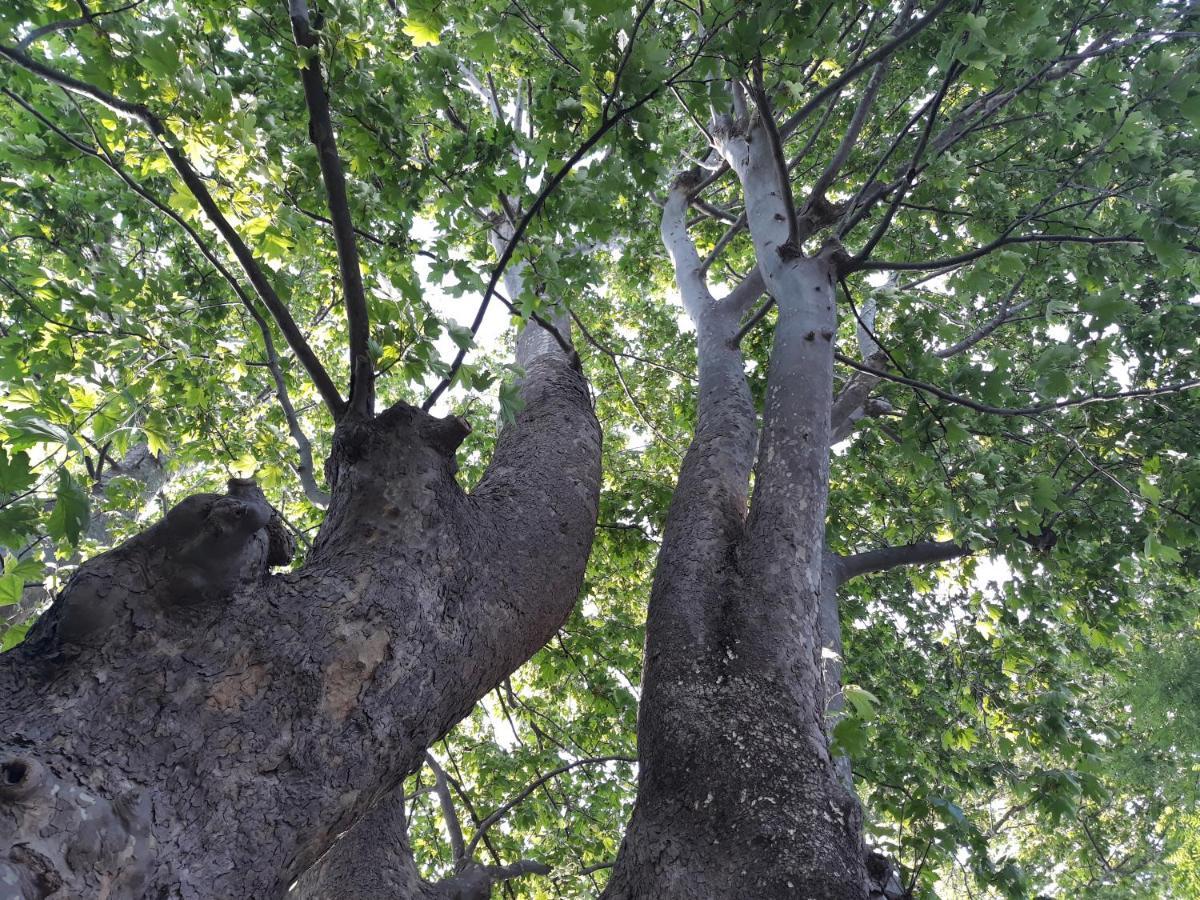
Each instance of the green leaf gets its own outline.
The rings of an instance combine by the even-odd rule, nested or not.
[[[0,447],[0,494],[14,494],[19,493],[27,489],[34,483],[35,477],[31,469],[28,455],[24,452],[17,452],[10,457],[2,447]]]
[[[411,38],[414,46],[419,47],[440,44],[440,30],[437,26],[416,18],[409,17],[404,20],[405,24],[402,31]]]
[[[845,716],[833,727],[831,751],[836,755],[844,754],[851,757],[859,756],[865,751],[867,744],[867,734],[862,722],[852,716]]]
[[[33,504],[23,503],[6,506],[0,510],[0,546],[15,548],[36,531],[39,518],[38,510]]]
[[[40,443],[55,443],[64,445],[75,451],[82,453],[82,447],[73,435],[65,429],[33,414],[17,415],[4,424],[4,429],[7,433],[9,445],[15,449],[25,449]]]
[[[73,545],[78,545],[81,534],[89,519],[89,503],[87,494],[79,484],[63,467],[59,472],[59,480],[55,495],[55,503],[47,523],[47,531],[57,540],[66,539]]]
[[[499,391],[500,408],[502,420],[507,424],[515,424],[516,416],[524,407],[524,400],[520,394],[519,386],[514,381],[506,381],[501,383]]]
[[[147,444],[152,454],[166,454],[170,452],[171,446],[170,430],[164,418],[157,412],[147,417],[142,426],[142,430],[146,438]]]
[[[28,557],[24,559],[19,559],[12,555],[6,555],[4,559],[3,572],[20,577],[26,581],[33,581],[41,578],[45,570],[44,564],[38,559],[34,557]]]
[[[32,623],[24,623],[9,627],[0,638],[0,653],[6,652],[16,646],[23,641]]]
[[[874,717],[876,713],[876,706],[879,702],[877,697],[869,691],[857,685],[849,684],[843,687],[842,693],[845,698],[854,707],[856,718],[865,721]]]
[[[471,332],[470,328],[451,323],[446,326],[450,337],[459,348],[464,349],[468,349],[474,345],[474,337]]]
[[[22,598],[24,585],[24,579],[14,574],[0,575],[0,607],[17,604]]]

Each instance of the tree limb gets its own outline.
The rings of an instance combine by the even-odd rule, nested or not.
[[[830,82],[779,128],[780,136],[786,140],[805,119],[828,99],[871,67],[889,57],[915,38],[929,26],[950,4],[953,0],[941,0],[938,4],[918,22],[909,27],[844,71],[841,75]]]
[[[97,19],[127,11],[141,5],[145,0],[135,0],[117,8],[96,12],[88,12],[77,18],[52,22],[33,29],[17,43],[17,49],[23,51],[37,41],[51,34],[80,27],[89,24],[93,24]]]
[[[576,767],[611,762],[622,762],[635,763],[637,758],[623,755],[610,755],[584,758],[576,760],[558,767],[535,779],[510,800],[482,820],[477,831],[467,846],[466,852],[468,856],[472,854],[487,830],[523,801],[538,788],[550,780]]]
[[[971,554],[972,549],[952,541],[924,541],[866,551],[838,558],[836,562],[837,583],[840,585],[853,578],[865,574],[884,571],[901,566],[941,562]]]
[[[950,392],[931,384],[889,372],[881,372],[840,353],[835,353],[835,358],[840,362],[859,371],[873,374],[883,379],[906,385],[944,400],[982,413],[1008,417],[1036,415],[1053,410],[1089,405],[1095,403],[1156,396],[1187,391],[1200,388],[1200,379],[1172,383],[1156,388],[1143,388],[1126,391],[1097,393],[1083,397],[1056,401],[1024,407],[998,407],[981,403]]]
[[[97,143],[98,150],[83,144],[50,120],[23,98],[7,88],[0,88],[0,92],[22,107],[62,140],[81,153],[101,162],[117,175],[140,198],[174,222],[192,241],[204,257],[229,285],[256,324],[262,337],[267,366],[276,385],[276,394],[299,456],[299,463],[295,468],[306,497],[315,505],[323,508],[328,505],[329,495],[316,483],[311,444],[301,426],[289,393],[269,325],[250,296],[244,291],[241,285],[190,224],[146,187],[132,178],[103,144],[91,123],[84,119]]]
[[[826,167],[818,177],[811,190],[806,208],[824,201],[826,192],[848,159],[856,144],[879,92],[886,77],[891,56],[887,55],[878,62],[856,107],[842,139]],[[907,1],[896,20],[894,36],[901,34],[911,12],[912,0]]]
[[[426,761],[435,776],[435,784],[434,789],[439,801],[449,838],[455,862],[467,859],[463,834],[460,821],[450,792],[446,773],[431,753],[426,752]]]
[[[566,177],[578,162],[623,118],[649,101],[657,92],[657,88],[626,106],[618,108],[612,118],[607,119],[596,129],[546,182],[527,211],[513,229],[513,234],[493,269],[478,310],[470,328],[472,339],[479,331],[491,298],[495,293],[497,285],[511,259],[519,242],[549,196]],[[422,409],[428,411],[449,386],[464,361],[469,345],[459,348],[446,376],[441,380],[422,405]]]
[[[301,77],[310,120],[309,136],[316,149],[332,220],[348,326],[350,383],[349,406],[359,415],[371,417],[374,405],[374,377],[369,348],[370,325],[368,308],[342,164],[337,148],[328,99],[320,66],[320,38],[311,28],[306,0],[287,0],[293,35],[302,56]]]

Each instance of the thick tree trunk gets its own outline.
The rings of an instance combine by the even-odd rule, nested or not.
[[[390,794],[379,798],[372,810],[336,840],[319,862],[301,876],[293,896],[298,900],[316,900],[335,896],[343,900],[487,900],[494,882],[549,870],[524,860],[509,866],[484,866],[468,857],[458,859],[459,869],[454,877],[433,884],[420,878],[410,849],[401,786],[397,786]],[[561,357],[561,348],[551,334],[532,321],[518,334],[516,360],[522,367],[543,356]],[[521,296],[526,265],[523,261],[509,266],[504,275],[505,287],[513,301]],[[500,220],[490,232],[493,245],[499,255],[512,237],[512,229],[507,220]],[[560,304],[550,315],[551,324],[564,336],[570,333],[570,319]]]
[[[309,560],[296,572],[270,576],[269,507],[243,485],[229,497],[206,495],[186,499],[150,531],[85,565],[22,645],[0,659],[0,897],[278,898],[341,834],[422,761],[424,750],[551,636],[571,610],[583,575],[596,517],[599,482],[599,433],[582,376],[560,352],[546,352],[524,361],[524,408],[499,439],[489,470],[470,496],[455,483],[454,453],[467,426],[399,404],[371,420],[348,418],[337,427],[328,469],[333,498]]]
[[[697,434],[685,460],[668,518],[650,602],[639,726],[638,800],[605,895],[606,900],[714,900],[719,897],[864,899],[868,892],[858,802],[837,778],[824,730],[825,693],[820,649],[830,623],[821,628],[822,584],[832,580],[824,543],[835,326],[833,263],[828,253],[805,259],[791,243],[766,138],[761,127],[750,133],[726,130],[722,151],[742,181],[762,280],[779,305],[749,517],[743,511],[755,430],[741,360],[733,346],[738,314],[718,316],[722,305],[690,304],[700,337],[701,390]],[[708,292],[691,268],[695,252],[682,227],[686,182],[676,185],[664,210],[663,238],[672,254],[683,295]],[[710,395],[738,396],[737,410],[708,400]],[[721,388],[705,383],[706,365]]]

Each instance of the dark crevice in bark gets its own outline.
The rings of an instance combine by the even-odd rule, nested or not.
[[[370,420],[348,413],[336,428],[329,467],[332,501],[309,559],[294,573],[270,574],[276,556],[269,512],[237,485],[230,494],[187,498],[150,530],[86,564],[22,645],[0,657],[0,758],[7,772],[36,771],[35,783],[20,798],[0,797],[0,878],[17,879],[34,898],[54,883],[61,897],[277,898],[390,788],[421,764],[425,749],[549,638],[569,614],[581,583],[596,518],[599,484],[599,432],[582,375],[561,356],[548,352],[525,364],[524,407],[499,438],[488,472],[470,495],[455,483],[454,452],[466,425],[399,404]]]

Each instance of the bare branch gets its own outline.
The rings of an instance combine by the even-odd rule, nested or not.
[[[735,347],[739,346],[746,335],[756,327],[775,305],[775,301],[774,297],[768,296],[768,298],[762,305],[738,331],[731,340],[731,344]]]
[[[607,118],[610,110],[617,97],[623,74],[635,48],[638,32],[646,16],[654,5],[654,0],[647,0],[638,11],[631,27],[628,31],[626,45],[615,71],[612,91],[606,99],[602,110],[601,119]]]
[[[302,56],[301,78],[310,119],[309,136],[316,149],[332,220],[348,327],[350,383],[349,405],[359,415],[371,417],[374,405],[374,377],[369,348],[370,325],[368,308],[342,163],[337,148],[328,99],[320,66],[319,53],[320,39],[311,29],[306,0],[287,0],[293,35]]]
[[[1117,236],[1093,236],[1050,234],[1028,234],[1030,235],[1003,236],[985,245],[952,257],[933,260],[911,261],[853,261],[845,268],[847,273],[860,270],[915,271],[956,267],[971,262],[1007,245],[1035,243],[1075,243],[1095,245],[1128,244],[1144,244],[1144,240],[1131,235]]]
[[[764,292],[766,288],[759,269],[756,265],[728,294],[717,302],[727,307],[736,314],[739,318],[747,312]]]
[[[1035,302],[1035,298],[1030,298],[1012,307],[1012,301],[1024,282],[1027,273],[1023,273],[1002,301],[1000,312],[973,332],[950,346],[934,352],[934,356],[940,359],[946,359],[961,353],[983,340],[1022,312]]]
[[[635,763],[637,758],[623,755],[611,755],[584,758],[562,765],[533,780],[515,796],[482,821],[467,847],[466,853],[470,857],[487,830],[523,801],[539,787],[554,778],[579,766],[601,764],[608,762],[622,762]]]
[[[972,549],[952,541],[938,542],[926,541],[861,552],[850,556],[839,557],[836,563],[837,581],[839,585],[855,577],[865,574],[884,571],[901,566],[941,562],[971,554]]]
[[[644,105],[656,94],[660,88],[656,88],[626,106],[619,107],[611,118],[605,119],[600,125],[544,184],[528,210],[514,228],[512,236],[494,267],[475,317],[470,328],[472,339],[479,332],[490,301],[495,294],[497,285],[525,232],[550,195],[566,177],[578,162],[621,120]],[[446,376],[442,379],[422,405],[423,410],[428,411],[449,386],[465,359],[468,347],[461,347],[457,353]]]
[[[609,358],[622,389],[634,410],[642,421],[659,440],[674,449],[674,442],[664,435],[645,412],[628,385],[618,359],[617,352],[599,342],[587,328],[575,312],[571,310],[571,316],[587,342],[600,352]]]
[[[879,91],[886,78],[891,56],[887,55],[878,62],[853,114],[840,143],[828,164],[814,184],[805,205],[806,209],[824,200],[827,191],[851,154],[865,125]],[[912,9],[912,0],[908,0],[896,19],[893,38],[902,34]]]
[[[950,4],[953,0],[942,0],[919,21],[872,52],[847,69],[837,78],[830,82],[782,125],[779,130],[781,136],[784,140],[791,135],[801,123],[827,100],[856,78],[879,62],[889,57],[910,42],[928,27]]]
[[[453,855],[456,862],[467,859],[463,834],[460,821],[450,792],[446,773],[434,757],[426,751],[426,761],[435,777],[435,784],[434,789],[439,801],[449,837]]]
[[[135,0],[120,7],[93,13],[89,11],[77,18],[52,22],[38,27],[30,31],[17,45],[17,49],[21,51],[27,50],[33,43],[51,34],[80,27],[89,24],[94,24],[97,19],[127,11],[141,5],[145,0]]]
[[[855,258],[855,262],[867,259],[890,226],[900,204],[912,186],[919,172],[918,167],[928,145],[939,110],[947,92],[962,70],[956,60],[951,62],[946,74],[931,104],[926,124],[913,157],[902,176],[901,183],[895,187],[893,198],[883,218],[873,230],[865,244]]]

